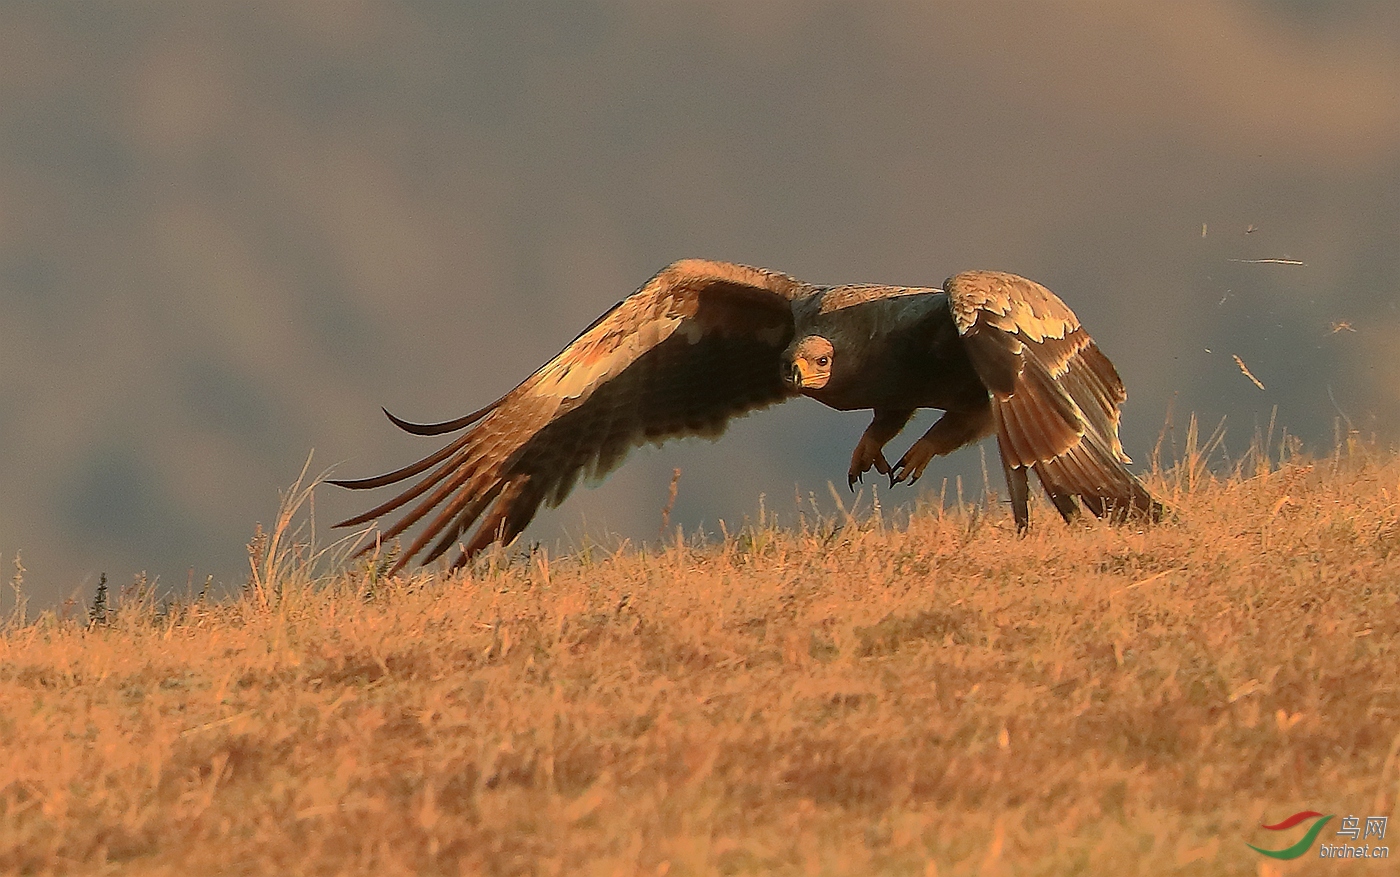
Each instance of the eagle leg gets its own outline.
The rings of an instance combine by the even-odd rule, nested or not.
[[[1016,531],[1018,535],[1024,534],[1028,528],[1029,522],[1028,501],[1029,493],[1027,468],[1008,465],[1005,455],[1000,455],[1012,507]]]
[[[990,399],[985,407],[962,410],[949,410],[917,441],[908,450],[894,467],[890,475],[891,487],[907,479],[912,483],[917,481],[933,457],[946,454],[991,434],[995,428]]]
[[[853,491],[856,482],[863,480],[862,475],[874,467],[879,474],[889,475],[892,469],[882,453],[883,447],[902,430],[914,413],[914,409],[876,409],[871,423],[864,432],[853,452],[848,475],[848,486]]]

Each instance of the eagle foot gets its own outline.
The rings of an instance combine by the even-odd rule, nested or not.
[[[907,480],[911,484],[918,481],[930,461],[939,454],[938,444],[925,436],[914,443],[888,473],[891,487]]]
[[[863,480],[863,474],[873,468],[882,475],[890,475],[891,467],[882,453],[882,446],[868,436],[863,435],[854,449],[848,474],[848,486],[853,492],[856,483]]]

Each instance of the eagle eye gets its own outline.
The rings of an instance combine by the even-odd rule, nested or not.
[[[830,360],[828,356],[824,355],[817,358],[817,365],[820,367],[824,367],[828,366]]]

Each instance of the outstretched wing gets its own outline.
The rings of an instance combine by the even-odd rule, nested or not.
[[[583,473],[598,478],[615,468],[634,445],[684,435],[719,436],[731,418],[784,399],[789,393],[781,378],[780,357],[793,335],[792,301],[811,292],[811,288],[779,273],[727,263],[689,260],[673,263],[591,325],[551,361],[495,403],[466,416],[437,424],[412,424],[389,415],[395,424],[414,434],[432,435],[464,429],[468,431],[435,453],[401,469],[373,478],[331,482],[354,490],[380,487],[423,475],[412,487],[370,510],[336,525],[353,526],[380,518],[417,501],[380,536],[387,541],[428,517],[426,525],[393,566],[397,572],[427,547],[424,564],[437,559],[477,524],[453,566],[458,566],[493,542],[507,543],[521,532],[543,503],[560,504]]]
[[[1121,404],[1127,397],[1119,374],[1064,303],[1044,286],[1010,273],[973,271],[955,275],[945,283],[955,322],[976,371],[991,393],[999,448],[1010,480],[1017,469],[1022,491],[1011,485],[1019,525],[1024,526],[1024,468],[1033,468],[1062,513],[1068,516],[1076,494],[1100,517],[1109,509],[1121,514],[1133,510],[1157,519],[1162,509],[1125,465],[1131,461],[1123,450],[1118,434]]]

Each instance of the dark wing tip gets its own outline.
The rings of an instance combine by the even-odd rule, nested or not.
[[[354,479],[327,479],[325,483],[338,487],[355,490],[368,489],[378,486],[385,482],[380,481],[381,476],[375,476],[366,478]],[[342,526],[340,523],[334,526]]]
[[[356,479],[328,479],[326,483],[353,490],[371,489],[395,483],[417,474],[437,464],[458,451],[470,441],[470,432],[456,439],[435,453],[403,468],[382,475]],[[382,409],[388,418],[399,427],[413,434],[430,436],[463,428],[470,425],[500,405],[499,401],[456,420],[435,424],[416,424],[398,418],[386,409]]]
[[[385,415],[394,425],[408,433],[421,436],[433,436],[459,430],[475,422],[500,404],[499,400],[490,405],[461,417],[447,421],[425,424],[408,421],[394,415],[386,408],[381,408]]]

